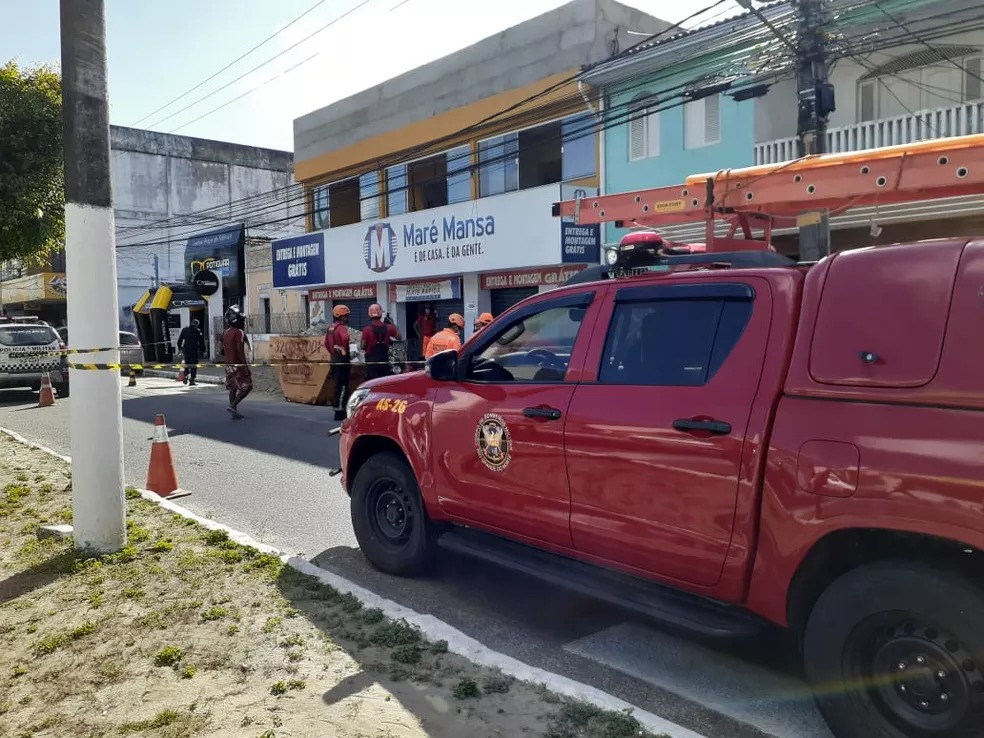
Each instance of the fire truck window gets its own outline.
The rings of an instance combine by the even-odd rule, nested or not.
[[[609,330],[599,375],[600,383],[659,386],[701,386],[707,383],[721,367],[736,345],[751,315],[752,303],[747,301],[701,300],[668,300],[622,303],[617,305]]]
[[[469,370],[469,379],[476,381],[500,382],[507,381],[550,382],[561,382],[565,379],[569,362],[584,316],[584,310],[573,310],[569,307],[555,307],[527,316],[504,327],[492,342],[473,358]]]

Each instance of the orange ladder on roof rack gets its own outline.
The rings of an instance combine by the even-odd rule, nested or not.
[[[706,250],[717,251],[735,247],[734,235],[740,227],[746,240],[766,249],[774,227],[793,227],[801,215],[814,211],[961,196],[984,193],[984,134],[956,138],[940,139],[852,153],[814,155],[783,163],[691,175],[683,184],[554,203],[553,216],[572,217],[580,224],[612,222],[621,227],[645,227],[705,221],[707,225]],[[729,220],[731,227],[728,237],[714,237],[715,220]],[[760,226],[766,232],[763,241],[752,241],[751,229]]]

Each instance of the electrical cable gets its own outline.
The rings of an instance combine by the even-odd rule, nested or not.
[[[153,128],[183,112],[218,93],[279,58],[330,27],[334,25],[366,5],[373,0],[362,0],[357,4],[317,30],[270,58],[211,92],[180,109],[147,126]]]
[[[193,87],[136,121],[130,127],[135,127],[143,121],[155,115],[202,86],[233,66],[276,37],[326,2],[328,0],[319,0],[315,4],[289,22],[284,26],[222,68]]]

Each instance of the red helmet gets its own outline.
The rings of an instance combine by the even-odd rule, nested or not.
[[[343,304],[339,304],[334,307],[332,313],[334,318],[339,318],[347,316],[350,314],[350,310],[347,306]]]
[[[465,324],[464,319],[459,313],[453,313],[448,316],[448,323],[456,326],[461,329],[463,329]]]
[[[368,309],[368,314],[370,318],[381,318],[383,314],[382,308],[380,304],[371,304]]]

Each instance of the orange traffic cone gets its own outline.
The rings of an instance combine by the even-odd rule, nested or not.
[[[164,415],[159,413],[156,417],[147,481],[147,489],[166,499],[188,496],[190,493],[179,488],[171,451]]]
[[[183,383],[185,380],[185,368],[182,366],[179,371],[176,381],[179,382]]]
[[[42,374],[42,379],[39,397],[39,401],[37,407],[47,407],[55,404],[55,400],[49,374],[46,372]]]

